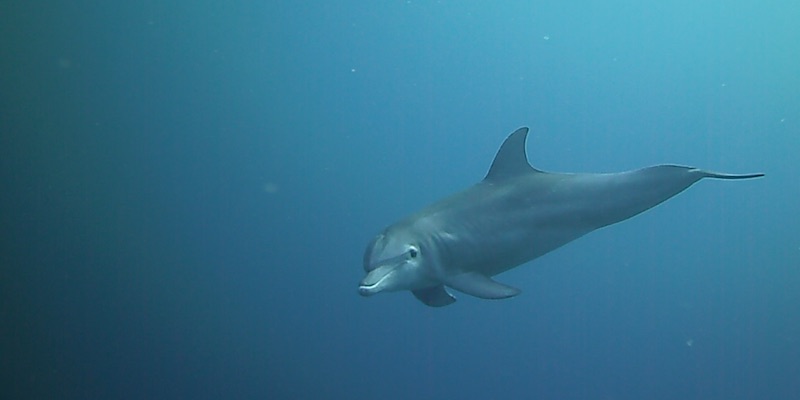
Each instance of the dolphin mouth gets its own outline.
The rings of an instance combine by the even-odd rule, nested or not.
[[[364,297],[368,297],[373,295],[377,293],[374,289],[377,284],[373,285],[365,285],[361,284],[360,286],[359,284],[358,290],[359,294]]]
[[[375,274],[373,273],[368,274],[360,283],[358,289],[360,295],[366,297],[371,296],[380,292],[383,291],[385,285],[384,284],[388,277],[392,275],[394,271],[390,271],[384,274],[376,281],[372,282]]]
[[[371,296],[378,293],[382,291],[381,284],[386,277],[386,275],[376,282],[371,284],[365,284],[363,281],[359,284],[358,291],[361,296],[366,297]]]

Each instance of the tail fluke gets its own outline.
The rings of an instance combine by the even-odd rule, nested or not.
[[[731,174],[712,172],[711,171],[697,170],[702,173],[703,177],[718,179],[735,180],[743,179],[747,179],[758,178],[766,175],[763,173],[737,174]]]

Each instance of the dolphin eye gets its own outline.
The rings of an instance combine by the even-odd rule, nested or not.
[[[409,251],[409,254],[411,258],[416,258],[418,254],[418,252],[415,248],[411,247]]]

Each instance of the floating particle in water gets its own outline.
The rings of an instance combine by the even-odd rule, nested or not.
[[[280,189],[278,185],[272,182],[268,182],[264,184],[263,188],[264,192],[268,193],[269,194],[273,194],[277,193]]]

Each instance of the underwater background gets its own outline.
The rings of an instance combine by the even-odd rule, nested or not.
[[[0,2],[0,396],[4,399],[210,399],[231,398],[304,399],[800,399],[800,45],[800,3],[794,0],[736,1],[287,1],[42,1]],[[428,308],[405,292],[362,298],[357,293],[365,244],[384,227],[412,211],[481,180],[502,140],[519,126],[530,126],[529,159],[538,169],[569,172],[613,172],[668,162],[733,173],[766,172],[765,179],[735,182],[704,180],[666,203],[621,224],[600,230],[497,278],[523,290],[521,296],[490,302],[457,293],[458,303],[441,309]]]

